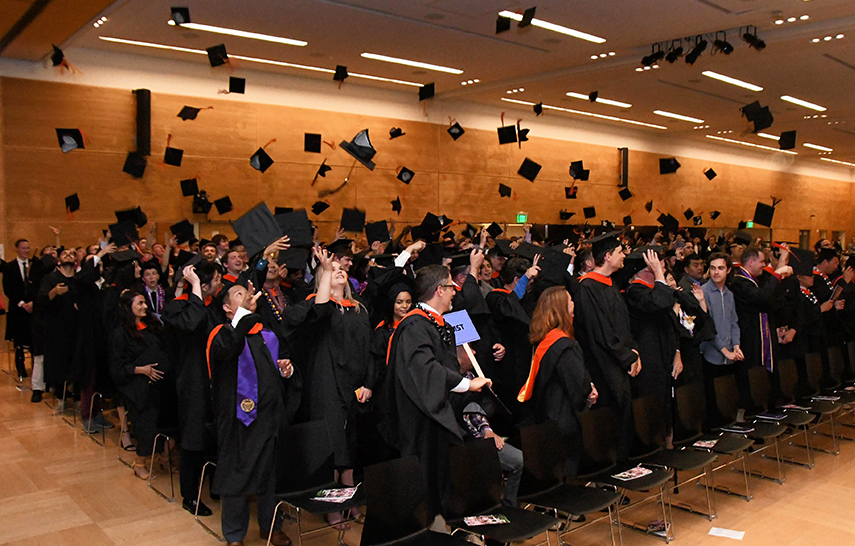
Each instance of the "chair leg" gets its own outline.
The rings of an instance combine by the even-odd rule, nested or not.
[[[155,437],[152,450],[150,465],[150,473],[147,481],[149,488],[170,503],[174,502],[174,478],[172,470],[172,465],[170,448],[169,444],[172,439],[167,435],[159,432]],[[170,480],[171,492],[171,496],[167,497],[151,484],[154,477],[153,469],[156,453],[157,455],[157,441],[160,437],[164,438],[164,446],[166,450],[166,458]]]
[[[123,459],[121,455],[124,451],[121,445],[122,439],[121,441],[122,431],[126,430],[127,422],[127,412],[124,412],[120,421],[120,427],[119,432],[120,436],[119,441],[119,453],[116,458],[121,463],[127,467],[132,468],[131,464]]]
[[[199,482],[199,486],[197,496],[197,500],[196,509],[194,513],[194,518],[197,523],[211,535],[216,538],[220,542],[226,542],[224,538],[218,534],[199,519],[198,512],[204,482],[205,472],[209,465],[216,467],[216,463],[207,460],[203,466]]]

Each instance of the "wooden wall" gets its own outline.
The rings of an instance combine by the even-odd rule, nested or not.
[[[78,245],[93,241],[114,218],[112,211],[139,205],[157,225],[160,239],[170,224],[186,217],[199,222],[202,237],[215,232],[233,233],[228,223],[262,200],[270,206],[310,207],[317,199],[317,191],[339,185],[354,162],[337,144],[368,127],[377,153],[373,172],[357,164],[345,189],[328,198],[331,208],[315,218],[327,238],[337,226],[342,206],[366,209],[368,221],[393,218],[400,223],[418,223],[427,211],[470,222],[512,222],[519,211],[527,212],[532,223],[558,223],[561,208],[576,211],[581,219],[583,206],[596,205],[598,218],[616,221],[631,212],[636,224],[655,224],[656,212],[646,213],[642,205],[653,198],[655,208],[681,218],[685,208],[704,213],[705,226],[732,226],[752,216],[756,200],[769,202],[771,194],[783,198],[774,220],[775,238],[797,241],[799,229],[852,230],[851,202],[853,184],[678,157],[683,166],[675,175],[658,175],[658,154],[629,151],[629,181],[635,197],[623,203],[617,195],[618,153],[614,148],[542,138],[533,133],[521,150],[515,145],[499,146],[495,132],[471,129],[455,143],[441,125],[224,100],[213,101],[158,94],[152,95],[152,155],[142,181],[121,172],[127,151],[135,149],[135,99],[131,91],[5,78],[0,81],[2,151],[0,155],[0,235],[11,257],[11,241],[26,236],[37,248],[55,239],[48,226],[62,228],[62,243]],[[212,211],[208,219],[191,213],[191,199],[180,196],[179,180],[195,177],[214,199],[229,194],[236,209],[223,217]],[[592,176],[588,182],[581,182],[578,200],[564,200],[564,187],[569,185],[568,166],[575,159],[583,159]],[[58,127],[79,127],[88,139],[85,149],[62,154],[53,129]],[[257,148],[276,138],[266,149],[276,162],[264,175],[251,168],[248,160]],[[323,140],[336,143],[335,151],[323,144],[322,154],[303,152],[303,132],[322,133]],[[534,184],[515,173],[526,156],[544,166]],[[181,168],[161,164],[168,134],[173,147],[185,149]],[[80,195],[81,208],[69,222],[64,211],[64,196],[76,192]],[[175,115],[186,104],[197,107],[214,106],[213,110],[203,110],[195,121],[183,121]],[[417,173],[410,186],[396,180],[396,169],[403,165]],[[324,158],[333,170],[311,187],[312,178]],[[497,189],[500,181],[514,188],[513,198],[500,198]],[[390,141],[387,133],[392,126],[401,126],[407,135]],[[399,195],[404,207],[399,217],[392,212],[390,202]],[[713,166],[719,177],[708,182],[701,170]],[[723,212],[715,223],[708,219],[710,209]]]

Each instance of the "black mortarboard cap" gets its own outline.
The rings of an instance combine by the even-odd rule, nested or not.
[[[143,227],[147,222],[147,216],[138,205],[136,208],[117,211],[114,212],[118,223],[127,222],[133,223],[138,228]]]
[[[147,159],[136,152],[128,152],[123,168],[123,172],[127,173],[140,180],[143,176],[147,165]]]
[[[465,132],[461,125],[456,122],[450,126],[447,131],[450,135],[455,141],[462,136]]]
[[[183,150],[167,146],[165,150],[164,159],[164,163],[168,165],[176,166],[180,166],[182,161],[183,155]]]
[[[178,114],[177,117],[179,117],[184,121],[191,120],[195,120],[197,116],[201,109],[189,106],[184,106]]]
[[[63,62],[64,58],[64,54],[62,50],[55,45],[51,45],[53,50],[51,56],[52,66],[59,66]]]
[[[717,176],[717,173],[711,168],[710,168],[706,170],[705,169],[704,174],[708,180],[712,180],[713,179]]]
[[[222,65],[226,63],[228,59],[228,55],[224,43],[219,45],[213,46],[206,49],[209,60],[211,67],[216,67]]]
[[[442,220],[437,216],[431,213],[427,213],[420,225],[413,227],[412,232],[412,236],[414,240],[421,239],[427,242],[433,242],[439,239],[438,235],[442,228],[443,224]]]
[[[645,209],[648,213],[652,212],[653,205],[653,201],[652,200],[648,202],[647,202],[644,207]]]
[[[400,213],[402,209],[402,203],[401,205],[400,197],[396,197],[396,199],[392,201],[391,202],[392,210],[398,214],[400,214]]]
[[[486,229],[487,233],[495,239],[504,232],[497,222],[492,222]]]
[[[316,201],[312,206],[312,214],[318,215],[327,210],[330,206],[327,202],[323,201]]]
[[[568,199],[576,199],[577,197],[577,193],[578,187],[576,186],[572,186],[570,187],[565,187],[565,198]]]
[[[771,126],[774,120],[768,106],[764,107],[760,105],[759,101],[755,101],[747,105],[746,105],[741,108],[742,113],[748,121],[753,123],[754,127],[753,132],[756,133]]]
[[[517,129],[515,125],[510,125],[497,128],[497,131],[499,140],[499,144],[508,144],[517,142]]]
[[[194,227],[187,219],[182,220],[182,221],[170,226],[170,231],[176,238],[179,245],[190,240],[195,236]]]
[[[572,218],[575,214],[575,212],[572,212],[563,210],[559,212],[559,216],[561,220],[568,220]]]
[[[137,250],[133,248],[128,249],[110,254],[110,260],[118,264],[126,264],[142,258],[142,254],[140,254]]]
[[[453,222],[454,221],[445,215],[442,215],[438,217],[438,218],[440,222],[443,227],[447,226]]]
[[[172,21],[179,25],[191,22],[190,17],[189,9],[186,7],[171,7],[171,17]]]
[[[325,163],[325,158],[324,160],[321,165],[320,165],[316,175],[321,177],[325,177],[326,173],[332,170],[332,168]]]
[[[333,76],[334,81],[343,82],[349,75],[346,66],[341,65],[337,65],[335,69],[334,78]]]
[[[716,220],[720,215],[721,214],[720,211],[715,210],[710,212],[710,216],[711,220]]]
[[[75,149],[85,149],[83,138],[80,130],[75,128],[61,129],[57,128],[56,131],[60,148],[63,153],[66,153]]]
[[[250,159],[250,165],[255,169],[263,173],[271,166],[274,164],[274,160],[269,156],[263,148],[259,148],[253,155]]]
[[[586,219],[590,219],[595,217],[596,215],[596,211],[594,206],[584,207],[583,212],[584,216]]]
[[[199,192],[197,180],[196,178],[181,180],[180,183],[182,194],[185,197],[191,197],[197,195]]]
[[[742,220],[738,222],[737,228],[740,230],[742,230],[746,228],[747,226],[747,222],[743,220]],[[750,243],[745,243],[748,244]]]
[[[394,127],[390,129],[389,133],[390,135],[390,139],[394,139],[405,135],[407,133],[404,133],[402,129],[397,127]]]
[[[383,221],[374,222],[365,225],[365,232],[369,245],[376,241],[385,242],[391,239],[387,223],[384,219]]]
[[[796,130],[782,132],[779,138],[779,148],[782,150],[789,150],[794,148],[796,144]]]
[[[756,206],[753,220],[755,224],[761,225],[767,227],[771,227],[773,216],[775,211],[774,207],[764,203],[758,202]]]
[[[674,173],[678,170],[681,165],[676,158],[659,158],[659,168],[660,174],[670,174]]]
[[[661,213],[657,220],[666,230],[672,232],[676,233],[679,229],[679,221],[675,217],[670,214]]]
[[[414,172],[406,167],[402,167],[396,178],[406,184],[409,184],[413,178],[415,174]]]
[[[500,15],[496,21],[496,34],[499,34],[503,32],[508,31],[511,27],[511,19]]]
[[[352,249],[351,244],[354,240],[345,238],[343,239],[338,239],[332,242],[326,246],[326,250],[331,254],[334,254],[338,256],[343,256],[348,255],[352,256]]]
[[[619,196],[621,197],[622,201],[625,201],[633,197],[633,195],[629,188],[623,187],[619,192]]]
[[[278,207],[278,206],[274,208],[274,216],[276,216],[289,213],[294,211],[294,207]]]
[[[304,136],[304,151],[314,153],[321,153],[321,134],[305,133]]]
[[[364,129],[358,133],[351,141],[342,141],[340,145],[343,149],[370,170],[374,170],[375,164],[371,161],[376,152],[370,141],[368,129]]]
[[[693,224],[696,226],[702,225],[703,221],[703,217],[701,215],[697,215],[692,218]]]
[[[449,266],[452,271],[460,267],[467,266],[470,264],[470,256],[468,252],[452,255],[451,260]]]
[[[583,168],[583,161],[579,160],[580,161],[573,161],[570,166],[569,173],[574,180],[578,180],[587,181],[589,178],[590,171]]]
[[[750,245],[753,239],[751,234],[747,231],[743,231],[747,224],[743,221],[739,221],[738,230],[733,237],[733,241],[738,244]]]
[[[500,182],[498,192],[499,190],[500,197],[511,197],[512,190],[511,187],[501,183]]]
[[[80,201],[77,193],[75,193],[66,197],[65,198],[65,204],[67,212],[72,213],[80,209]]]
[[[691,219],[694,215],[694,211],[690,208],[688,208],[683,213],[686,220],[687,220]]]
[[[241,94],[245,94],[246,79],[237,77],[230,76],[229,81],[229,93]]]
[[[278,206],[274,218],[282,234],[290,237],[289,244],[293,247],[311,248],[313,245],[313,229],[305,209],[292,210],[281,213]]]
[[[543,104],[544,103],[540,102],[533,106],[533,110],[536,115],[538,116],[542,114],[543,110]]]
[[[422,86],[419,90],[419,101],[427,100],[434,97],[435,91],[435,83],[430,83]]]
[[[138,237],[137,229],[132,221],[120,221],[109,226],[110,233],[112,242],[121,247],[129,244]]]
[[[573,259],[571,256],[559,250],[553,249],[548,249],[541,252],[541,259],[538,264],[541,269],[538,278],[551,283],[562,284],[569,266]],[[562,244],[561,248],[564,248]]]
[[[365,211],[357,209],[344,208],[342,211],[341,221],[340,226],[344,231],[361,233],[365,226]]]
[[[311,250],[306,248],[294,247],[293,246],[283,251],[280,251],[278,256],[277,265],[284,266],[289,269],[304,269],[307,265]]]
[[[214,205],[220,215],[225,214],[231,211],[233,207],[229,195],[221,198],[214,201]]]
[[[518,28],[525,28],[531,24],[536,12],[536,7],[532,7],[527,9],[523,12],[523,16],[518,25]]]
[[[790,250],[791,255],[788,263],[793,269],[793,275],[812,276],[813,274],[814,262],[814,254],[811,250],[806,250],[796,247],[791,247]]]
[[[518,174],[524,178],[532,182],[535,180],[540,171],[542,167],[537,163],[533,161],[528,158],[525,158],[518,171]]]
[[[628,215],[623,218],[623,222],[624,226],[628,226],[632,224],[632,219],[631,215]]]
[[[590,102],[596,102],[598,98],[598,91],[594,91],[590,93],[589,93],[588,97]]]
[[[590,239],[591,247],[591,251],[595,256],[603,252],[612,251],[620,245],[620,241],[618,238],[619,232],[615,231],[611,232],[607,232]]]
[[[527,242],[521,242],[513,252],[518,255],[529,260],[534,260],[535,255],[542,253],[543,251],[542,247],[537,246]]]
[[[253,256],[264,250],[270,244],[282,237],[282,230],[266,204],[262,202],[235,220],[230,223],[243,244],[248,255]]]

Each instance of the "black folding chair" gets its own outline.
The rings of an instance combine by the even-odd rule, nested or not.
[[[302,537],[333,528],[338,528],[337,545],[343,546],[345,529],[343,524],[354,520],[346,516],[351,509],[364,505],[365,499],[363,488],[358,485],[356,493],[351,499],[341,503],[335,503],[312,500],[321,490],[342,488],[341,484],[335,482],[334,451],[327,430],[325,421],[314,421],[288,427],[280,436],[277,444],[276,487],[276,495],[279,500],[275,508],[273,520],[275,522],[280,506],[284,505],[295,509],[298,530],[297,543],[302,546]],[[327,525],[304,532],[302,528],[302,514],[303,510],[312,514],[323,514],[335,512],[343,512],[343,522]],[[269,546],[274,526],[271,527],[267,542]]]
[[[445,515],[447,524],[453,529],[452,534],[459,530],[483,538],[488,538],[505,544],[529,539],[542,533],[546,535],[546,543],[550,544],[548,530],[560,522],[555,518],[520,508],[504,506],[501,501],[503,492],[502,472],[495,443],[492,439],[484,438],[453,447],[449,452],[451,472],[451,492]],[[465,523],[464,518],[481,515],[491,515],[504,516],[510,523],[488,525],[469,526]]]
[[[817,416],[817,420],[810,429],[814,436],[824,436],[832,438],[832,445],[831,449],[814,444],[811,449],[837,456],[839,452],[838,436],[835,432],[836,416],[840,413],[842,406],[839,401],[823,399],[829,397],[822,392],[820,386],[822,375],[822,363],[821,356],[816,353],[808,353],[805,357],[808,381],[812,390],[818,394],[801,399],[799,402],[810,408],[809,412]],[[831,434],[818,430],[824,424],[829,424]]]
[[[205,476],[208,468],[211,467],[212,471],[218,465],[213,461],[206,461],[202,468],[200,476],[196,502],[196,507],[194,513],[194,519],[206,532],[214,537],[221,542],[225,542],[225,539],[210,527],[202,520],[200,518],[198,513],[201,503],[201,499]]]
[[[426,481],[417,457],[412,456],[373,465],[365,468],[364,473],[365,480],[366,516],[361,537],[360,546],[453,546],[472,546],[469,542],[454,536],[428,530],[435,516],[428,510]]]
[[[781,461],[790,464],[802,466],[809,469],[814,467],[809,431],[810,425],[816,418],[814,414],[810,413],[808,406],[800,406],[808,409],[786,408],[785,405],[796,405],[796,391],[798,383],[798,376],[795,361],[790,359],[783,359],[776,363],[777,372],[782,396],[785,404],[770,412],[783,417],[779,419],[767,419],[789,426],[789,435],[785,439],[789,445],[796,447],[804,447],[806,451],[806,462],[782,455]],[[769,383],[768,372],[763,368],[758,367],[750,372],[749,376],[754,403],[760,406],[760,400],[767,401],[771,390]],[[794,438],[799,435],[803,435],[805,440],[805,446],[794,442]]]
[[[560,512],[565,518],[564,527],[556,530],[559,544],[563,542],[562,537],[595,523],[604,518],[608,519],[612,544],[616,545],[612,510],[617,510],[617,503],[621,497],[614,488],[602,488],[589,483],[568,484],[564,483],[563,467],[568,450],[561,436],[557,422],[548,421],[543,423],[522,428],[520,432],[522,449],[524,456],[524,466],[519,497],[522,505],[528,508],[533,506],[552,510],[556,518]],[[572,529],[572,516],[592,514],[606,509],[607,515],[590,520]]]

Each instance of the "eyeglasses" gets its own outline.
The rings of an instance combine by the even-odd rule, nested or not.
[[[445,288],[453,288],[454,286],[454,284],[443,284],[439,286]]]

